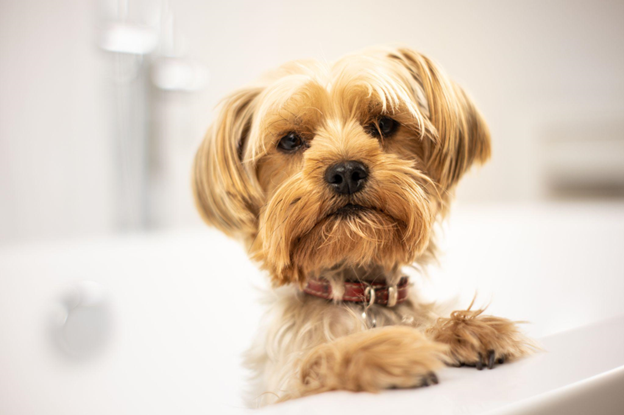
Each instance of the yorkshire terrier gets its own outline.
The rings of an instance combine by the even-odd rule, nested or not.
[[[287,63],[258,81],[227,96],[197,153],[194,168],[193,188],[197,207],[205,222],[244,242],[252,259],[266,270],[274,288],[267,320],[247,355],[246,364],[256,375],[251,397],[259,405],[335,390],[375,392],[386,388],[409,388],[439,383],[435,372],[444,365],[490,368],[531,352],[531,343],[511,320],[481,314],[483,310],[454,311],[448,318],[438,316],[433,307],[420,301],[401,269],[412,264],[423,267],[435,257],[434,225],[446,215],[457,183],[472,164],[485,162],[491,155],[489,129],[470,97],[429,58],[408,48],[375,48],[329,63],[309,60]]]

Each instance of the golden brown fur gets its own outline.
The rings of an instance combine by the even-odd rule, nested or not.
[[[265,403],[331,390],[375,391],[390,387],[411,387],[428,383],[441,363],[473,363],[478,359],[519,357],[528,351],[527,341],[508,320],[484,316],[475,310],[452,314],[451,320],[437,320],[434,312],[412,295],[409,301],[392,308],[373,305],[368,311],[379,328],[371,329],[371,319],[362,317],[362,306],[338,302],[344,280],[384,280],[396,285],[404,265],[424,265],[435,255],[434,224],[446,215],[457,182],[472,164],[486,162],[491,152],[487,126],[467,94],[427,57],[406,48],[377,48],[343,58],[333,63],[302,61],[288,63],[253,85],[238,90],[226,97],[196,156],[193,185],[197,207],[206,222],[243,241],[253,259],[267,271],[275,290],[267,323],[246,359],[258,377],[252,398]],[[325,173],[331,165],[353,159],[366,166],[368,176],[364,189],[352,194],[337,194],[326,181]],[[336,301],[330,302],[302,294],[299,289],[308,279],[323,277],[331,282]],[[280,140],[291,133],[300,139],[296,152],[279,150]],[[387,138],[381,134],[380,120],[388,116],[399,126]],[[359,206],[357,213],[337,214],[348,204]]]

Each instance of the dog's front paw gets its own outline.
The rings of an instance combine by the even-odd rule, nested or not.
[[[454,311],[449,318],[439,318],[434,325],[427,330],[427,334],[434,340],[449,345],[448,364],[455,366],[471,366],[481,370],[485,366],[491,369],[497,364],[516,359],[532,352],[537,348],[535,344],[518,330],[518,323],[502,318],[482,314],[484,310],[471,310],[469,306],[467,310]]]
[[[310,352],[301,363],[298,377],[291,397],[303,396],[330,390],[364,391],[375,392],[383,389],[408,388],[433,385],[438,383],[438,379],[434,372],[442,366],[448,346],[432,341],[415,329],[402,326],[382,327],[344,337],[317,347]]]

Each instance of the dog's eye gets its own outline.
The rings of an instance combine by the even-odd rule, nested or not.
[[[278,144],[278,148],[284,152],[293,152],[299,149],[304,143],[303,139],[295,132],[291,132],[281,138]]]
[[[384,137],[390,136],[395,130],[398,124],[396,121],[391,118],[387,117],[383,117],[378,122],[379,126],[379,130],[380,130]]]
[[[387,138],[391,137],[396,131],[399,125],[400,124],[390,117],[382,117],[375,123],[370,124],[367,129],[368,133],[374,137],[378,138],[382,137]]]

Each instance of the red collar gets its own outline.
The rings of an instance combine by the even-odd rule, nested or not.
[[[390,286],[385,283],[380,283],[374,282],[370,283],[364,282],[344,282],[344,294],[340,301],[383,305],[391,307],[406,300],[408,296],[409,285],[409,281],[408,277],[402,277],[397,285]],[[332,289],[330,283],[324,279],[315,279],[309,281],[303,290],[306,294],[326,299],[333,299],[332,294]]]

